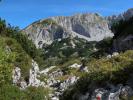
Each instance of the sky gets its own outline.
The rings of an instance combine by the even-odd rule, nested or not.
[[[0,3],[0,16],[1,18],[6,20],[9,23],[14,26],[18,26],[22,29],[24,28],[33,22],[38,20],[41,19],[50,17],[55,16],[68,16],[73,15],[79,13],[98,13],[103,16],[109,16],[115,14],[117,14],[116,15],[125,11],[130,8],[133,8],[133,0],[2,0]]]

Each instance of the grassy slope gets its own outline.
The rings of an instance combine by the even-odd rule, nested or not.
[[[101,87],[105,87],[107,84],[105,83],[111,83],[115,85],[118,84],[127,84],[127,81],[131,78],[130,76],[132,72],[133,74],[133,51],[131,50],[129,51],[124,52],[126,53],[122,53],[118,56],[114,57],[110,59],[103,57],[100,59],[94,59],[90,61],[87,65],[88,65],[89,72],[88,74],[84,74],[76,84],[72,86],[67,90],[64,93],[61,99],[62,100],[72,100],[72,96],[77,92],[84,93],[88,91],[88,89],[91,93],[95,88]],[[131,87],[133,87],[132,85]]]
[[[8,66],[5,66],[10,68],[8,69],[12,71],[15,66],[18,67],[19,67],[23,70],[21,70],[22,72],[22,76],[25,77],[27,76],[29,72],[28,71],[30,67],[31,69],[31,59],[26,53],[21,46],[21,45],[16,42],[17,41],[11,38],[5,37],[0,37],[0,45],[1,43],[0,48],[0,55],[1,53],[0,58],[0,62],[1,60],[0,66],[4,66],[2,65],[5,64]],[[7,49],[8,47],[9,51]]]
[[[49,97],[48,96],[49,89],[44,88],[40,87],[36,88],[34,87],[30,87],[23,91],[18,88],[18,87],[13,85],[12,82],[12,74],[13,68],[18,67],[22,68],[21,69],[22,76],[24,79],[28,77],[29,75],[29,68],[31,68],[31,61],[33,58],[37,60],[41,59],[40,58],[38,54],[38,52],[33,43],[24,35],[18,30],[13,27],[9,26],[6,26],[6,22],[5,21],[0,19],[0,100],[44,100]]]
[[[17,43],[17,41],[11,38],[5,37],[0,37],[0,69],[0,100],[44,100],[47,96],[48,98],[48,89],[47,89],[40,87],[38,88],[30,87],[24,91],[22,91],[17,87],[12,85],[12,71],[15,66],[21,67],[22,75],[24,78],[28,76],[29,74],[29,68],[31,68],[31,58],[29,56],[23,49],[19,43]],[[6,50],[7,46],[11,49],[11,52],[10,52]]]

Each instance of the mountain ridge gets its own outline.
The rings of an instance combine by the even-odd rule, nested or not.
[[[50,45],[53,41],[57,39],[61,39],[65,38],[72,37],[72,38],[78,36],[76,37],[82,38],[88,41],[99,41],[104,39],[105,38],[114,36],[114,34],[111,29],[112,24],[121,20],[127,19],[128,20],[132,15],[133,17],[133,8],[131,8],[126,11],[118,15],[114,15],[105,17],[103,17],[97,13],[91,13],[75,14],[71,16],[57,16],[39,20],[34,22],[22,30],[24,33],[28,35],[29,39],[30,39],[33,41],[37,48],[42,48],[44,44]]]
[[[103,39],[108,37],[112,37],[113,35],[113,34],[109,28],[108,29],[108,24],[106,20],[99,15],[95,13],[96,14],[91,13],[89,14],[78,14],[71,16],[65,16],[67,17],[62,16],[56,17],[52,17],[47,19],[43,19],[35,22],[22,31],[29,35],[29,37],[36,45],[38,47],[39,40],[43,42],[41,43],[51,44],[55,39],[71,37],[76,37],[83,38],[89,41],[99,41]],[[45,24],[46,26],[43,25]],[[56,32],[53,32],[54,31]]]
[[[38,21],[31,25],[27,31],[30,34],[21,33],[19,29],[6,24],[5,20],[0,20],[0,43],[3,45],[0,45],[0,70],[0,79],[1,79],[0,83],[4,84],[0,86],[3,89],[0,92],[0,99],[4,100],[17,99],[23,98],[27,100],[90,100],[94,100],[98,98],[105,100],[132,100],[133,96],[133,49],[133,27],[133,18],[126,20],[119,21],[112,24],[111,28],[107,26],[109,26],[108,20],[104,19],[96,14],[80,14],[70,18],[71,17],[64,18],[66,17],[54,17],[50,19]],[[96,37],[101,39],[99,30],[101,30],[105,37],[106,33],[101,28],[106,28],[114,33],[114,37],[105,38],[100,41],[89,41],[80,38],[71,32],[73,31],[86,37],[92,37],[94,31],[96,33]],[[50,43],[45,45],[45,42]],[[7,56],[7,54],[10,55],[12,56]],[[35,48],[38,47],[39,49]]]

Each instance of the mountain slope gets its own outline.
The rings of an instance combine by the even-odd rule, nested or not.
[[[132,75],[133,71],[133,65],[132,67],[133,61],[133,51],[127,51],[124,53],[120,53],[122,54],[112,56],[111,58],[103,57],[99,59],[95,59],[91,60],[88,64],[86,64],[88,67],[89,73],[81,77],[80,78],[75,84],[71,86],[64,92],[62,96],[60,96],[60,100],[96,100],[99,95],[99,97],[100,99],[105,100],[132,100],[133,98],[133,89],[132,91],[133,85],[133,79]]]
[[[24,34],[17,28],[11,27],[10,25],[6,25],[4,20],[0,20],[0,70],[0,89],[1,87],[0,96],[1,100],[5,99],[8,100],[14,99],[31,100],[48,100],[50,97],[50,100],[94,100],[100,98],[104,100],[132,100],[133,96],[133,75],[132,77],[133,69],[133,50],[128,50],[133,48],[132,33],[132,18],[121,22],[112,23],[112,31],[115,33],[113,38],[107,38],[113,35],[109,28],[106,20],[96,14],[81,14],[70,17],[54,17],[36,22],[27,27],[23,32],[27,32]],[[130,47],[125,49],[125,46],[129,46]],[[14,79],[18,80],[15,84]],[[114,52],[115,47],[117,52]],[[35,45],[32,43],[34,41]],[[41,49],[37,49],[37,47]]]
[[[23,35],[20,31],[15,28],[10,26],[11,25],[6,25],[6,24],[5,20],[0,19],[0,100],[39,100],[43,100],[48,98],[48,89],[47,89],[43,87],[38,87],[38,88],[30,86],[24,90],[20,90],[22,85],[22,81],[28,84],[29,72],[29,71],[32,67],[32,62],[34,55],[32,55],[32,53],[36,53],[36,49],[34,45],[31,41],[29,41],[27,37]],[[18,69],[19,69],[18,71],[13,71],[17,68]],[[19,70],[22,73],[18,73]],[[18,80],[17,84],[16,81],[16,80]],[[21,78],[18,77],[22,76],[21,77]],[[34,94],[36,95],[33,95]]]
[[[78,14],[73,16],[67,17],[54,17],[47,19],[40,20],[36,22],[35,22],[24,29],[23,32],[25,32],[29,37],[34,42],[37,47],[42,47],[43,44],[50,44],[56,39],[62,38],[73,37],[78,36],[79,38],[83,38],[87,40],[88,41],[99,41],[103,39],[103,38],[112,37],[113,35],[113,33],[109,30],[108,25],[106,20],[97,14]]]

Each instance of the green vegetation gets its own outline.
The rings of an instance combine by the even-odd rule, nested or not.
[[[48,93],[49,95],[50,91],[48,88],[41,87],[35,88],[37,87],[30,87],[25,91],[26,99],[27,100],[49,100]]]
[[[76,84],[72,86],[66,91],[64,93],[61,99],[62,100],[72,100],[72,95],[74,95],[75,91],[78,92],[83,93],[83,94],[89,90],[90,91],[99,87],[104,87],[108,84],[105,83],[111,83],[115,85],[116,84],[126,84],[127,80],[129,80],[131,78],[130,76],[133,71],[133,51],[131,50],[129,51],[124,52],[126,53],[122,53],[118,56],[114,57],[110,59],[108,59],[104,57],[100,59],[94,59],[87,64],[90,72],[88,74],[84,74]]]
[[[28,79],[27,78],[29,74],[29,70],[31,67],[31,62],[33,58],[39,65],[41,69],[51,66],[57,66],[48,73],[50,73],[54,70],[60,69],[66,74],[55,78],[62,81],[66,80],[69,76],[73,75],[81,77],[79,81],[72,86],[71,86],[62,94],[61,100],[72,100],[72,96],[73,96],[75,92],[80,92],[84,94],[87,90],[92,91],[92,89],[108,85],[105,83],[111,83],[115,85],[120,83],[121,84],[125,84],[130,77],[130,73],[133,73],[133,51],[131,50],[121,53],[117,56],[110,58],[110,59],[106,57],[108,53],[111,49],[113,41],[111,38],[107,38],[101,41],[97,42],[88,42],[84,39],[80,39],[76,37],[72,39],[68,38],[60,40],[55,40],[52,44],[47,46],[45,44],[42,49],[37,49],[30,39],[28,39],[26,34],[24,34],[16,27],[11,26],[6,24],[5,20],[0,19],[0,75],[0,100],[43,100],[48,99],[48,95],[50,91],[49,89],[41,87],[37,88],[33,87],[30,87],[25,90],[21,90],[17,87],[12,85],[12,71],[15,66],[21,68],[22,75],[24,79]],[[121,20],[120,22],[113,24],[112,29],[115,34],[114,40],[115,39],[122,35],[133,34],[133,18],[126,21]],[[75,63],[82,64],[88,67],[89,73],[81,72],[77,69],[69,68],[67,67]],[[52,33],[62,33],[62,28],[54,26],[56,23],[49,19],[42,21],[41,25],[42,24],[47,25],[53,24],[52,28],[58,30]],[[39,79],[45,82],[49,77],[43,74]],[[63,34],[59,34],[60,36]]]
[[[86,41],[86,40],[75,37],[76,38],[70,39],[72,38],[67,38],[60,40],[62,41],[55,40],[51,45],[47,46],[45,46],[43,47],[44,53],[43,58],[44,56],[44,63],[45,63],[44,67],[55,66],[61,66],[63,70],[65,67],[66,66],[72,65],[73,63],[77,63],[81,64],[82,57],[83,59],[84,57],[87,61],[88,63],[91,59],[95,58],[99,58],[103,56],[107,56],[107,55],[111,49],[112,44],[113,40],[111,38],[107,38],[99,42],[94,42],[96,41],[90,42]],[[72,46],[75,45],[74,47]]]
[[[18,44],[17,41],[11,38],[5,37],[0,37],[0,61],[1,62],[0,65],[2,69],[0,70],[3,71],[7,71],[7,72],[4,73],[8,75],[6,76],[11,76],[13,75],[9,72],[12,72],[12,69],[15,67],[19,67],[23,70],[20,71],[22,71],[22,75],[25,77],[27,77],[29,73],[29,71],[28,71],[31,67],[31,59],[23,49],[21,46],[21,45]],[[7,70],[11,70],[9,71]]]
[[[93,47],[95,47],[92,45],[96,43],[94,42],[91,43],[86,41],[82,39],[76,38],[73,39],[69,38],[65,38],[67,39],[63,39],[60,41],[57,40],[52,43],[52,44],[48,46],[44,46],[43,49],[45,53],[44,54],[44,59],[45,65],[46,67],[51,66],[61,66],[68,65],[69,62],[71,64],[75,63],[75,61],[81,62],[80,61],[82,57],[88,58],[90,57],[92,53],[94,53]],[[73,48],[73,44],[72,46],[73,42],[75,46]],[[65,64],[66,62],[67,64]]]
[[[56,22],[54,20],[50,19],[45,19],[45,20],[41,22],[41,24],[50,25],[51,24],[55,24],[56,26]]]
[[[117,22],[114,22],[112,25],[111,30],[115,33],[115,37],[113,38],[116,38],[122,35],[126,35],[133,34],[133,27],[132,29],[133,25],[133,17],[132,17],[128,20],[121,20]]]
[[[49,100],[48,93],[49,95],[49,89],[42,87],[34,88],[36,87],[30,87],[25,90],[20,90],[18,87],[7,84],[6,85],[0,86],[1,90],[0,88],[0,100]]]
[[[33,87],[30,87],[25,90],[21,90],[17,87],[12,85],[12,74],[13,68],[17,67],[21,68],[21,72],[24,79],[25,79],[28,77],[29,73],[29,68],[31,68],[31,60],[33,59],[37,61],[41,61],[42,58],[40,57],[41,53],[41,51],[37,50],[35,46],[32,42],[33,41],[28,40],[27,36],[21,33],[19,29],[16,27],[11,27],[10,25],[6,25],[6,24],[5,20],[0,19],[0,57],[0,100],[48,100],[49,89],[41,87],[37,88]]]
[[[37,61],[37,63],[41,66],[43,66],[44,62],[43,64],[43,59],[42,54],[43,54],[42,50],[36,48],[32,41],[28,39],[28,36],[27,35],[22,33],[19,29],[18,27],[13,27],[9,24],[10,25],[6,25],[6,21],[1,19],[0,20],[0,36],[13,38],[14,39],[20,44],[25,52],[32,58],[36,61]]]

